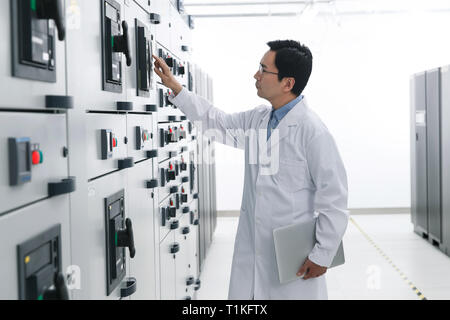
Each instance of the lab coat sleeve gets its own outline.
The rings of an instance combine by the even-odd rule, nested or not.
[[[310,173],[316,189],[314,204],[314,209],[318,216],[316,226],[316,244],[309,255],[309,259],[320,266],[329,267],[333,260],[347,227],[349,218],[349,213],[347,209],[348,199],[348,189],[346,172],[334,140],[328,131],[320,134],[311,140],[307,147],[307,161]]]
[[[254,110],[232,114],[228,114],[216,108],[207,100],[183,88],[181,92],[175,97],[169,96],[170,101],[181,110],[194,125],[204,134],[208,136],[214,136],[216,141],[237,148],[244,149],[246,132],[249,128],[251,120],[254,114]]]

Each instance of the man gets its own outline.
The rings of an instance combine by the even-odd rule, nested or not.
[[[308,48],[295,41],[287,40],[268,42],[270,49],[261,60],[259,69],[255,76],[258,96],[271,102],[271,107],[261,106],[246,112],[228,114],[214,107],[207,101],[183,88],[174,78],[163,60],[155,56],[155,71],[165,85],[173,91],[171,101],[192,121],[199,123],[203,130],[214,129],[226,136],[226,141],[219,141],[245,149],[246,157],[245,184],[240,217],[235,244],[228,299],[328,299],[325,272],[331,264],[348,224],[346,172],[333,138],[326,127],[314,112],[309,109],[305,98],[301,95],[308,82],[312,69],[312,54]],[[298,280],[285,284],[279,282],[272,231],[276,228],[316,218],[316,244],[303,265],[299,267]],[[257,161],[250,161],[255,147],[276,154],[279,164],[271,174],[263,174],[266,166],[258,155]],[[247,130],[256,130],[264,132],[266,136],[248,140]]]

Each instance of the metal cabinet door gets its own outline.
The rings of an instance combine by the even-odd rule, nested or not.
[[[114,171],[119,170],[119,161],[127,158],[127,147],[125,144],[125,138],[127,134],[126,127],[126,115],[114,114],[108,114],[86,113],[87,131],[86,152],[88,179],[92,179]],[[103,154],[106,147],[108,154],[105,158]],[[113,138],[113,142],[109,141]]]
[[[175,232],[170,232],[166,237],[160,244],[160,276],[161,300],[175,300],[176,298],[175,260],[176,254],[171,253],[171,249],[175,241]]]
[[[66,95],[66,75],[65,68],[66,62],[65,41],[59,41],[57,37],[58,32],[56,32],[56,37],[54,40],[56,50],[55,55],[55,64],[56,82],[47,82],[35,80],[29,80],[12,76],[12,64],[14,60],[12,56],[13,53],[19,60],[19,46],[14,35],[12,26],[19,23],[18,17],[12,15],[11,4],[18,5],[19,1],[4,0],[0,2],[0,20],[3,26],[0,30],[0,35],[3,40],[3,44],[0,50],[0,81],[3,85],[0,88],[0,108],[42,109],[46,109],[46,102],[45,95],[51,95],[62,96]],[[40,72],[41,68],[32,68],[35,72]],[[10,48],[15,47],[14,51]],[[28,65],[23,63],[19,65]],[[18,24],[15,28],[19,28]],[[37,42],[41,40],[37,38]]]
[[[64,149],[67,145],[66,115],[61,114],[27,113],[0,112],[0,155],[3,165],[3,170],[0,170],[0,191],[3,200],[0,204],[0,214],[15,209],[32,202],[44,199],[50,196],[49,191],[49,183],[56,183],[68,177],[68,163],[64,155]],[[19,179],[11,185],[12,174]]]
[[[448,249],[450,245],[450,168],[444,164],[448,164],[450,160],[450,99],[450,66],[441,67],[441,136],[442,140],[441,149],[441,160],[443,165],[441,166],[442,182],[441,186],[442,190],[441,194],[442,196],[442,241],[444,245],[444,250],[448,255]]]
[[[153,190],[147,188],[146,182],[152,179],[152,162],[148,160],[139,163],[135,167],[128,169],[128,215],[131,219],[133,223],[134,240],[136,248],[136,255],[134,259],[130,259],[130,272],[138,281],[137,289],[136,293],[131,296],[132,299],[153,300],[156,298],[156,282],[155,259],[155,245],[154,241],[155,223],[156,216],[153,210],[153,201],[152,194]]]
[[[415,164],[415,169],[412,181],[415,186],[415,206],[413,206],[413,214],[415,218],[415,228],[418,233],[428,235],[428,207],[427,184],[427,124],[426,119],[427,115],[426,102],[426,78],[425,73],[415,74],[414,81],[414,95],[413,99],[414,111],[415,152],[414,156]]]
[[[76,1],[66,0],[66,4],[69,8],[69,12],[81,12],[76,22],[67,31],[67,54],[68,94],[76,97],[76,107],[85,110],[101,110],[118,111],[117,102],[126,102],[126,78],[125,76],[127,67],[125,57],[121,53],[122,71],[122,88],[121,92],[115,92],[105,91],[103,87],[103,63],[102,40],[103,38],[101,22],[103,1]],[[120,21],[124,21],[124,0],[114,0],[120,7]]]
[[[156,80],[157,76],[153,70],[153,59],[152,54],[156,53],[156,43],[154,38],[155,32],[155,25],[151,24],[148,12],[150,8],[147,0],[129,2],[129,6],[125,7],[125,20],[127,21],[129,29],[131,55],[133,59],[132,65],[124,70],[126,77],[126,97],[128,101],[132,101],[134,105],[132,110],[142,112],[150,112],[155,109],[149,109],[146,107],[156,107],[157,96],[156,93]],[[145,51],[145,55],[139,55]],[[141,70],[147,70],[143,73]]]
[[[61,240],[62,268],[60,272],[66,273],[67,269],[71,264],[70,226],[69,207],[69,196],[66,195],[55,198],[41,201],[9,214],[0,217],[0,259],[2,262],[0,265],[0,300],[14,300],[19,299],[18,249],[17,246],[46,231],[50,228],[56,225],[61,225]]]
[[[114,291],[108,296],[107,291],[107,254],[106,219],[105,215],[107,211],[106,204],[106,199],[123,190],[125,198],[125,217],[128,217],[130,208],[128,200],[129,194],[126,187],[127,183],[127,170],[122,170],[91,181],[88,185],[88,211],[87,220],[82,228],[71,231],[78,237],[83,237],[83,243],[89,243],[88,248],[84,245],[78,245],[76,241],[73,241],[72,247],[74,254],[80,260],[74,260],[74,264],[79,265],[83,271],[82,288],[77,294],[77,299],[93,299],[100,300],[120,298],[120,286],[116,287]],[[126,265],[126,276],[129,276],[129,265]],[[126,248],[126,256],[129,257],[129,250]],[[136,252],[139,252],[139,247],[136,245]],[[139,286],[139,279],[137,279],[137,286]]]
[[[426,91],[427,111],[426,115],[427,127],[427,173],[428,217],[428,223],[429,235],[436,241],[441,242],[441,174],[440,170],[441,164],[441,123],[440,115],[441,111],[440,100],[440,69],[435,69],[426,72]]]

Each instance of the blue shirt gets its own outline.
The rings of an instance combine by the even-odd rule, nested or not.
[[[301,94],[300,96],[290,102],[282,107],[276,110],[274,109],[272,110],[270,119],[268,125],[267,141],[270,137],[271,136],[272,130],[276,128],[281,120],[285,117],[290,110],[300,102],[302,101],[303,97]]]

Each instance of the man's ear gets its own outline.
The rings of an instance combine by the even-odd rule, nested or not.
[[[288,91],[292,91],[293,88],[295,84],[295,78],[291,77],[287,78],[285,78],[286,84],[285,82],[285,87],[287,90]]]

